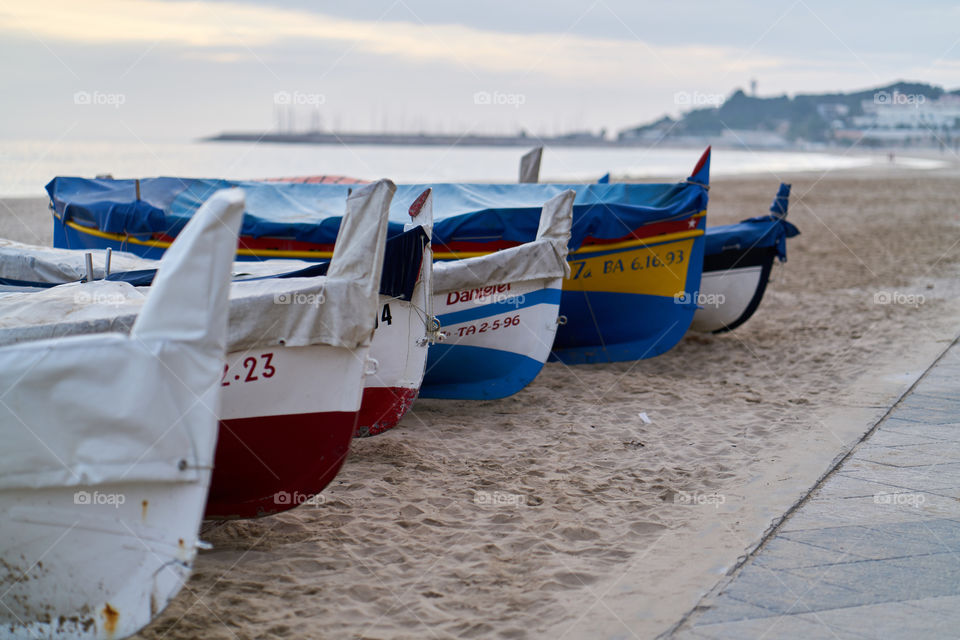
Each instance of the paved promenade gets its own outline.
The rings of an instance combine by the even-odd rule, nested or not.
[[[923,638],[960,638],[960,346],[956,342],[929,370],[873,432],[779,528],[720,591],[704,602],[672,637],[682,639],[802,638],[806,639]]]

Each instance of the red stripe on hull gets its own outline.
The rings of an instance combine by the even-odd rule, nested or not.
[[[690,230],[689,217],[681,219],[648,224],[640,227],[621,237],[610,239],[599,239],[588,236],[584,239],[583,246],[611,244],[639,239],[656,239],[654,236]],[[334,245],[314,243],[282,238],[241,236],[238,243],[238,248],[248,250],[309,251],[328,252],[333,250]],[[510,241],[496,240],[487,242],[470,242],[460,241],[447,244],[433,243],[433,250],[448,252],[491,252],[517,246],[523,243]],[[163,233],[154,233],[152,239],[171,243],[175,238]],[[696,228],[704,228],[703,217],[697,220]]]
[[[212,519],[256,518],[289,510],[318,493],[332,481],[347,457],[351,440],[356,428],[357,412],[320,412],[315,413],[221,420],[205,517]]]
[[[370,387],[363,390],[362,402],[357,422],[356,437],[362,437],[380,434],[394,427],[410,409],[418,393],[418,389],[398,387]]]

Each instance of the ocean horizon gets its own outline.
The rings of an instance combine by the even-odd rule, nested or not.
[[[385,177],[404,183],[435,182],[514,182],[517,178],[519,159],[526,149],[515,147],[456,147],[353,145],[349,146],[197,141],[193,142],[63,141],[5,140],[0,141],[0,197],[44,196],[44,185],[56,176],[94,177],[105,173],[117,178],[168,176],[249,179],[310,175],[342,175],[371,180]],[[661,178],[678,181],[688,177],[702,152],[701,148],[630,148],[548,147],[544,153],[540,175],[543,182],[591,182],[610,172],[614,178]],[[873,152],[750,150],[715,148],[712,155],[711,175],[770,174],[773,180],[781,173],[865,168],[890,163],[887,150]],[[939,169],[950,163],[906,151],[895,155],[895,163],[907,169]]]

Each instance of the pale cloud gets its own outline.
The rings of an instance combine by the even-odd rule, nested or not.
[[[777,58],[753,55],[745,59],[737,48],[651,45],[638,39],[606,39],[565,33],[549,34],[539,33],[513,34],[452,24],[430,25],[412,22],[383,22],[333,17],[311,12],[227,3],[102,0],[43,0],[8,5],[0,11],[0,31],[28,33],[44,41],[66,41],[94,45],[126,44],[169,45],[186,49],[188,55],[227,63],[248,58],[251,51],[293,41],[339,46],[348,54],[352,51],[457,67],[461,72],[476,74],[487,72],[545,76],[567,80],[574,78],[626,82],[637,80],[694,83],[703,78],[705,70],[722,75],[742,75],[779,67],[784,61]]]

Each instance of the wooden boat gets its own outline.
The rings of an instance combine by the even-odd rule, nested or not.
[[[774,259],[786,262],[786,239],[800,232],[786,220],[791,185],[783,183],[770,208],[771,215],[745,220],[735,225],[708,227],[705,233],[705,251],[700,290],[695,294],[685,290],[676,296],[676,301],[681,304],[696,303],[696,309],[690,327],[691,331],[720,333],[734,329],[748,320],[758,308],[767,286]],[[520,182],[538,182],[542,147],[537,147],[523,156],[520,162]],[[610,184],[610,172],[599,179],[598,184]]]
[[[691,327],[692,331],[720,333],[737,328],[749,319],[759,306],[767,286],[774,260],[786,261],[786,240],[799,234],[797,228],[786,220],[791,185],[783,183],[779,188],[770,209],[771,215],[747,219],[737,224],[709,227],[706,233],[706,246],[703,273],[696,312]]]
[[[243,194],[233,190],[212,196],[161,263],[158,278],[128,336],[116,333],[59,337],[52,340],[32,340],[20,320],[33,313],[35,323],[58,317],[44,305],[47,292],[5,295],[0,302],[0,391],[5,401],[0,404],[0,507],[4,520],[0,546],[0,627],[4,638],[116,639],[131,635],[153,620],[187,581],[199,543],[198,535],[213,464],[225,347],[230,267],[243,211]],[[70,296],[92,316],[105,290],[101,282],[68,285]]]
[[[551,189],[573,188],[577,194],[573,210],[573,230],[568,258],[572,273],[564,280],[559,314],[567,321],[558,328],[551,359],[571,364],[631,360],[652,357],[671,349],[689,328],[694,314],[702,270],[710,156],[708,147],[686,182],[675,184],[633,184],[547,185],[541,184],[485,185],[500,198],[494,209],[494,198],[466,197],[459,210],[439,218],[434,236],[435,258],[471,256],[512,246],[524,238],[527,212],[522,204],[523,194],[533,188],[549,193]],[[535,183],[538,179],[541,150],[533,149],[521,161],[520,180]],[[479,185],[464,185],[465,189],[479,190]]]
[[[457,260],[437,262],[434,266],[434,306],[445,340],[431,346],[420,396],[434,398],[489,399],[506,397],[520,391],[535,378],[547,360],[557,331],[562,281],[569,271],[566,261],[575,192],[569,189],[546,202],[540,215],[538,231],[534,241],[495,252]]]
[[[223,402],[219,437],[206,517],[210,518],[258,517],[289,509],[311,498],[331,481],[344,462],[356,425],[365,375],[376,369],[368,357],[378,310],[378,292],[385,250],[388,211],[395,187],[387,180],[356,188],[346,199],[347,212],[339,226],[335,256],[322,268],[326,275],[293,272],[282,278],[250,278],[231,284],[229,357],[222,376]],[[114,190],[108,197],[89,196],[81,205],[90,212],[144,209],[153,205],[135,197],[135,181],[108,181]],[[95,331],[104,326],[87,323],[84,330]]]
[[[413,405],[422,385],[430,346],[436,337],[439,326],[435,324],[433,306],[433,262],[430,240],[432,229],[432,197],[429,188],[415,200],[408,210],[412,221],[407,226],[407,234],[419,230],[421,235],[416,236],[418,259],[418,274],[411,291],[385,291],[385,287],[381,287],[377,325],[371,346],[371,356],[379,365],[376,371],[365,380],[362,402],[355,435],[360,437],[380,434],[396,426]],[[396,252],[402,257],[410,252],[399,247]],[[404,236],[396,236],[388,242],[396,242]],[[390,269],[391,273],[397,271],[395,266]]]
[[[411,407],[420,389],[427,361],[428,347],[434,340],[438,329],[433,320],[432,272],[433,263],[429,240],[432,227],[432,197],[429,189],[418,196],[409,209],[410,220],[404,232],[387,240],[376,320],[376,327],[370,349],[370,357],[377,365],[365,378],[361,406],[357,419],[356,436],[362,437],[380,434],[396,426]],[[260,262],[244,262],[236,264],[239,272],[259,276],[285,277],[299,273],[315,273],[316,267],[305,261],[267,260]]]

